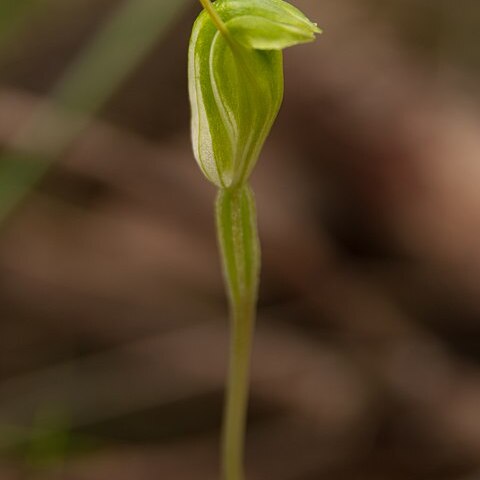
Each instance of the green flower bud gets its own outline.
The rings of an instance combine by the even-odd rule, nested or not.
[[[192,116],[192,140],[195,157],[205,176],[218,187],[227,188],[243,184],[248,178],[257,160],[264,142],[278,113],[283,97],[283,74],[282,49],[294,45],[311,41],[320,30],[297,9],[282,0],[216,0],[215,10],[219,17],[216,23],[205,9],[197,19],[193,28],[189,51],[189,88]]]

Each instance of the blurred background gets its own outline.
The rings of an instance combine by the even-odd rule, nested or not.
[[[263,267],[247,447],[249,480],[480,480],[480,49],[479,45],[480,5],[478,0],[298,0],[293,2],[325,29],[317,43],[285,51],[286,96],[283,108],[254,175],[263,250]],[[137,480],[160,479],[191,480],[216,478],[228,330],[227,311],[216,248],[212,208],[215,193],[196,167],[190,148],[186,68],[187,38],[200,5],[192,0],[3,0],[0,7],[0,479]]]

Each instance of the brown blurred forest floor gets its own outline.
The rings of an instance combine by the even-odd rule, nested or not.
[[[439,18],[427,16],[425,37],[406,34],[428,13],[424,0],[407,16],[401,2],[390,1],[392,9],[380,11],[376,2],[295,1],[326,29],[317,43],[286,52],[286,101],[253,180],[257,194],[263,250],[263,269],[248,440],[248,466],[251,480],[480,480],[480,118],[477,71],[456,36],[449,44]],[[212,217],[213,192],[200,175],[190,152],[185,57],[190,26],[198,9],[193,5],[63,157],[0,233],[0,479],[137,480],[156,478],[182,480],[215,479],[228,327]],[[115,2],[105,1],[41,18],[0,59],[0,144],[6,147],[74,55]],[[480,11],[472,5],[451,22],[465,21]],[[466,58],[451,53],[453,44]]]

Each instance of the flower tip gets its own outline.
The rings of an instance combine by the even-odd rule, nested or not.
[[[322,34],[323,32],[323,30],[319,27],[317,23],[313,23],[312,21],[312,29],[314,34]]]

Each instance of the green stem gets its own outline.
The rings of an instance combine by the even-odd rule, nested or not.
[[[203,7],[209,15],[213,23],[223,36],[228,38],[229,34],[228,35],[228,30],[223,21],[217,12],[210,0],[199,0]]]
[[[256,221],[255,203],[253,194],[247,184],[234,189],[221,190],[217,198],[217,229],[222,256],[225,279],[229,295],[231,315],[231,339],[229,369],[223,431],[223,449],[222,456],[224,480],[244,480],[244,449],[249,383],[250,361],[254,329],[260,265],[260,253]]]
[[[225,480],[244,480],[243,464],[246,422],[248,399],[250,361],[255,315],[253,308],[239,306],[233,309],[233,315],[227,393],[225,410],[223,438],[223,471]]]

